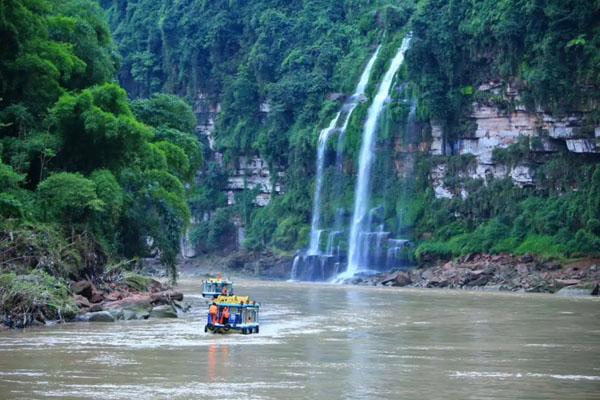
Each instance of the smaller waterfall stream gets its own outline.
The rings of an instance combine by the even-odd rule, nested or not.
[[[308,254],[311,255],[319,254],[320,231],[319,227],[320,223],[322,187],[323,173],[325,161],[325,150],[327,142],[330,136],[334,131],[341,112],[338,112],[327,128],[323,129],[320,133],[318,141],[317,156],[315,191],[313,202],[312,216],[310,238],[310,242],[308,250]]]

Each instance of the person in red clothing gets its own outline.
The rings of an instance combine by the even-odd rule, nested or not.
[[[224,308],[221,315],[221,324],[229,324],[230,312],[228,307],[224,307]]]

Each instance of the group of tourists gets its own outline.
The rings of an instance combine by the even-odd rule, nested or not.
[[[218,322],[218,323],[223,325],[229,323],[230,313],[229,307],[225,306],[219,316],[219,313],[217,304],[214,301],[209,308],[209,314],[211,318],[212,324],[214,325]]]

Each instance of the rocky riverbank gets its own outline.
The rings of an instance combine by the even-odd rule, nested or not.
[[[476,289],[494,291],[533,292],[554,293],[558,295],[577,296],[600,295],[600,259],[587,259],[562,265],[555,262],[544,262],[531,256],[493,255],[470,255],[463,258],[440,265],[393,271],[369,276],[358,276],[346,282],[352,284],[423,288],[439,288]]]
[[[36,271],[25,275],[18,275],[11,273],[0,275],[0,329],[47,325],[59,322],[79,321],[94,322],[113,322],[117,320],[125,320],[155,318],[177,318],[179,313],[187,311],[189,307],[183,303],[183,293],[174,290],[168,285],[150,277],[129,272],[122,272],[104,276],[100,279],[86,279],[68,283],[40,271]]]
[[[518,256],[506,254],[494,255],[480,254],[468,256],[441,264],[425,265],[413,268],[400,269],[374,275],[370,274],[359,275],[345,281],[346,284],[424,288],[470,289],[474,290],[555,293],[562,295],[600,295],[600,259],[586,259],[562,263],[551,261],[544,261],[530,255]],[[286,280],[290,278],[293,257],[268,253],[256,253],[240,251],[224,257],[203,257],[185,260],[182,266],[182,275],[187,276],[213,276],[220,272],[233,277],[248,277],[261,279]]]
[[[131,274],[116,282],[103,283],[99,286],[88,280],[79,281],[72,284],[72,290],[79,312],[75,319],[77,321],[102,322],[113,322],[117,320],[127,320],[157,318],[177,318],[179,312],[185,312],[190,307],[183,304],[183,293],[173,290],[166,284],[145,276]]]

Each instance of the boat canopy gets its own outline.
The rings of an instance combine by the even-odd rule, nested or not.
[[[216,304],[220,306],[225,305],[246,306],[252,306],[257,305],[256,303],[251,301],[249,296],[238,296],[234,295],[230,296],[219,295],[215,301]]]
[[[210,278],[205,281],[205,282],[212,283],[222,283],[229,284],[232,282],[228,280],[218,277],[216,278]]]

